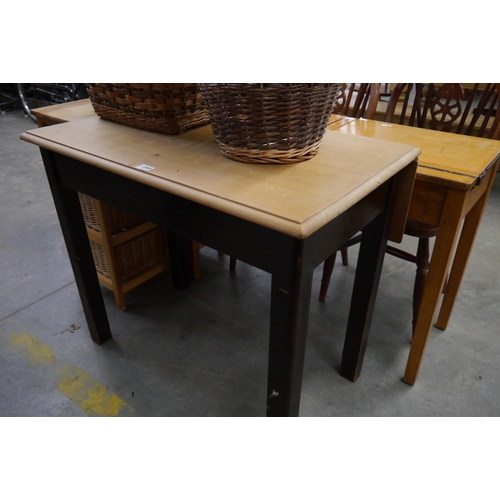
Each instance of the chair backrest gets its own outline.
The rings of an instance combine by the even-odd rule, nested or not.
[[[391,94],[384,121],[443,131],[495,139],[500,137],[500,115],[499,106],[500,84],[489,83],[483,84],[471,84],[466,86],[456,83],[438,84],[408,83],[398,83]]]
[[[360,118],[373,119],[376,111],[380,96],[380,83],[344,83],[342,86],[342,92],[334,108],[334,113],[351,117]]]

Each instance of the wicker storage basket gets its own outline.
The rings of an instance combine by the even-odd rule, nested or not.
[[[179,83],[175,84],[129,83],[91,83],[86,85],[91,102],[97,115],[101,117],[135,127],[172,134],[179,134],[190,128],[208,123],[209,119],[197,84]]]
[[[112,236],[113,235],[131,229],[145,222],[143,219],[108,204],[103,204],[104,212]],[[95,205],[94,199],[86,194],[79,193],[80,204],[82,208],[85,224],[89,227],[98,232],[101,232],[100,224],[97,211]]]
[[[168,253],[165,232],[162,228],[158,227],[152,230],[126,242],[120,245],[116,246],[116,252],[119,273],[122,285],[139,274],[156,265],[167,260]],[[89,239],[96,268],[98,272],[109,278],[111,277],[109,265],[105,255],[103,246],[99,243]]]
[[[341,84],[199,84],[208,111],[213,131],[222,153],[234,160],[251,163],[292,163],[310,159],[316,154],[324,134],[336,100],[340,93]]]

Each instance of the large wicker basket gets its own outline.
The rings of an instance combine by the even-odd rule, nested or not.
[[[91,102],[97,115],[107,119],[135,127],[172,134],[179,134],[191,128],[208,123],[209,119],[197,84],[181,83],[173,84],[139,83],[91,83],[86,85]]]
[[[209,115],[213,131],[222,153],[228,157],[238,161],[253,163],[292,163],[310,159],[317,153],[336,100],[340,93],[341,84],[304,84],[199,84]]]

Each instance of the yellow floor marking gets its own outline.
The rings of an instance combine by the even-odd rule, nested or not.
[[[116,395],[111,392],[85,372],[77,366],[66,365],[60,371],[61,378],[58,388],[63,394],[74,402],[84,411],[89,415],[94,416],[118,416],[119,412],[124,408],[131,409],[128,404]]]
[[[11,344],[18,348],[19,352],[24,356],[33,367],[35,364],[50,365],[55,363],[54,355],[51,347],[47,345],[40,343],[34,335],[26,333],[17,333],[11,335]]]
[[[59,391],[76,404],[86,413],[90,416],[118,416],[122,410],[135,411],[127,403],[96,380],[79,367],[75,365],[67,365],[57,368],[53,349],[49,346],[40,342],[33,334],[24,329],[20,332],[10,334],[10,344],[16,348],[20,355],[28,361],[31,366],[43,366],[50,367],[54,365],[53,369],[58,381],[57,387]]]

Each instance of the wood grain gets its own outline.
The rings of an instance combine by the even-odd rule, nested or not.
[[[311,160],[291,165],[255,165],[236,162],[221,156],[209,125],[175,136],[139,130],[92,117],[77,121],[26,132],[20,138],[45,148],[191,200],[296,237],[304,238],[343,212],[405,167],[421,153],[416,147],[327,131],[318,154]],[[148,173],[135,168],[141,163],[155,168]]]

